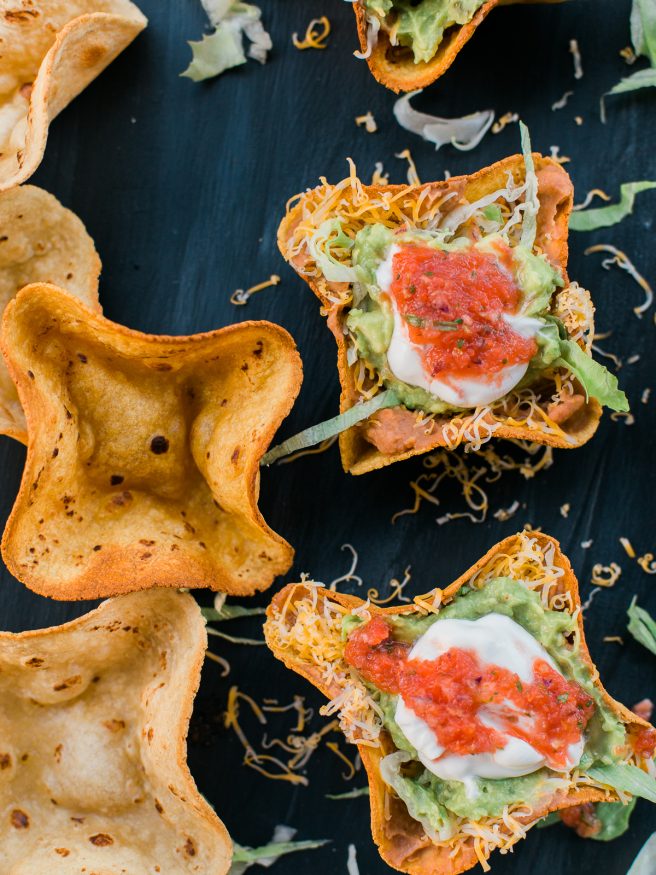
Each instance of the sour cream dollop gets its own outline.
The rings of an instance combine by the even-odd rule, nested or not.
[[[424,245],[404,244],[391,246],[385,259],[377,269],[376,282],[392,311],[394,326],[386,357],[390,371],[399,381],[421,388],[452,406],[470,408],[489,404],[507,394],[523,379],[536,348],[534,339],[542,324],[541,320],[519,315],[517,311],[521,296],[508,265],[508,253],[482,252],[473,248],[467,251],[445,252]]]
[[[521,713],[508,699],[479,708],[477,717],[483,725],[492,727],[505,735],[505,745],[494,752],[462,755],[451,753],[441,745],[431,727],[406,704],[403,697],[399,696],[394,717],[402,732],[417,751],[419,759],[428,770],[443,780],[456,780],[465,783],[468,794],[476,794],[476,778],[510,778],[529,774],[549,764],[547,758],[526,741],[505,733],[501,713],[506,720],[509,713],[515,712],[517,721],[526,730],[530,730],[531,718]],[[409,660],[434,661],[453,648],[474,653],[482,667],[498,666],[516,674],[526,686],[534,682],[534,661],[541,660],[562,677],[554,661],[538,641],[516,622],[502,614],[492,613],[476,620],[448,619],[436,622],[415,643],[408,656]],[[567,772],[579,763],[585,746],[582,732],[580,740],[569,745],[567,760],[563,770]]]

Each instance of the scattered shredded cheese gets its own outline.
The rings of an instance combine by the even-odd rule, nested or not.
[[[616,562],[611,562],[609,566],[605,566],[600,563],[596,563],[593,567],[591,577],[591,583],[596,586],[609,588],[615,585],[622,573],[621,567]]]
[[[495,121],[491,129],[493,134],[497,134],[503,131],[507,125],[518,121],[519,117],[517,113],[513,113],[509,111]]]
[[[410,186],[419,186],[421,183],[415,164],[409,149],[406,149],[401,152],[394,155],[396,158],[407,160],[408,164],[407,179]]]
[[[606,643],[616,643],[620,645],[624,644],[623,638],[620,636],[605,636],[602,640]]]
[[[636,554],[634,549],[629,539],[625,537],[620,537],[619,539],[620,543],[629,557],[631,558],[635,558]]]
[[[361,577],[355,574],[359,559],[358,554],[354,547],[348,543],[344,543],[340,548],[342,551],[347,550],[351,552],[352,560],[349,570],[343,575],[334,579],[330,584],[328,588],[332,591],[336,590],[337,586],[341,583],[355,581],[359,587],[364,583]]]
[[[594,543],[593,539],[588,539],[590,540],[582,541],[580,545],[582,549],[589,549],[592,545]]]
[[[212,661],[220,665],[222,669],[221,677],[227,677],[230,673],[231,669],[231,665],[227,660],[220,656],[219,656],[208,649],[206,652],[206,657]]]
[[[574,120],[577,126],[582,126],[584,122],[584,120],[582,116],[578,115],[574,116]]]
[[[498,520],[504,522],[510,520],[517,512],[520,506],[519,501],[515,500],[507,509],[501,508],[494,512],[493,517]]]
[[[367,133],[377,133],[378,127],[374,117],[370,110],[366,114],[356,117],[355,122],[358,127],[364,126]]]
[[[626,363],[630,365],[637,363],[641,358],[640,354],[634,354],[627,359]]]
[[[371,588],[368,590],[367,597],[370,602],[379,606],[385,605],[395,600],[406,602],[410,602],[410,599],[403,595],[403,590],[411,580],[410,565],[405,570],[403,580],[400,582],[394,578],[390,581],[391,593],[383,599],[376,588]]]
[[[623,420],[625,425],[628,426],[635,424],[635,418],[633,414],[629,412],[615,411],[610,416],[611,420],[615,422]]]
[[[587,248],[584,252],[585,255],[602,252],[609,252],[613,257],[602,260],[602,267],[608,270],[614,265],[625,271],[638,283],[645,293],[645,300],[640,306],[633,308],[634,312],[638,318],[641,318],[643,313],[650,307],[653,301],[653,291],[650,285],[644,277],[640,274],[626,254],[612,245],[608,244],[600,244]]]
[[[566,106],[569,99],[574,93],[574,92],[570,90],[565,92],[560,99],[554,102],[551,107],[552,111],[560,110]]]
[[[567,518],[569,516],[569,512],[572,506],[568,503],[564,503],[560,508],[560,513],[563,518]]]
[[[561,156],[560,153],[560,147],[556,145],[552,145],[550,148],[550,157],[557,163],[561,165],[571,162],[571,158],[565,155]]]
[[[572,54],[574,67],[574,78],[578,80],[582,78],[584,74],[582,64],[582,59],[577,39],[571,39],[569,43],[569,52]]]
[[[651,388],[647,386],[643,391],[641,395],[641,403],[646,404],[650,401],[649,400],[651,392]]]
[[[650,553],[647,553],[637,559],[638,564],[642,569],[642,570],[648,574],[656,574],[656,561],[654,558],[654,554]]]
[[[305,36],[303,40],[299,40],[297,32],[292,34],[292,43],[298,50],[317,49],[321,50],[327,47],[326,41],[331,31],[331,25],[329,20],[325,15],[311,20],[307,27]]]
[[[371,184],[373,186],[389,185],[389,174],[385,173],[382,162],[376,162],[374,171],[372,175]]]
[[[621,50],[620,50],[619,54],[624,60],[628,65],[632,65],[637,61],[637,56],[631,46],[628,45]]]
[[[598,197],[607,202],[611,200],[611,197],[604,191],[598,188],[594,188],[588,192],[583,202],[572,207],[573,211],[578,211],[586,209],[594,199],[594,197]]]
[[[247,304],[251,296],[256,293],[264,290],[273,286],[277,286],[281,281],[280,276],[274,274],[270,276],[269,280],[263,282],[253,286],[246,290],[240,289],[236,290],[230,297],[230,302],[235,305],[239,306]]]

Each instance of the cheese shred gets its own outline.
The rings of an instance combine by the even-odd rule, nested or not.
[[[327,48],[326,41],[331,32],[331,25],[329,20],[325,15],[311,20],[307,27],[305,36],[303,40],[299,40],[297,32],[292,34],[292,44],[299,50],[316,49],[321,50]]]

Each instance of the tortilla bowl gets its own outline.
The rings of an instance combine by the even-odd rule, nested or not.
[[[302,366],[292,338],[280,327],[267,322],[247,322],[189,337],[151,336],[125,328],[86,308],[79,300],[53,285],[37,284],[25,287],[5,310],[1,342],[5,359],[27,417],[28,451],[20,490],[3,535],[2,552],[9,570],[27,586],[48,597],[70,600],[101,597],[154,586],[211,588],[245,596],[266,587],[292,564],[293,548],[266,525],[258,508],[259,462],[279,424],[291,409],[302,379]]]
[[[570,564],[555,539],[537,532],[517,534],[501,541],[453,583],[416,598],[415,603],[381,608],[372,603],[366,606],[370,615],[427,613],[450,601],[463,586],[485,587],[485,581],[496,576],[512,576],[520,561],[524,563],[522,573],[534,589],[546,587],[551,609],[576,613],[581,659],[590,668],[594,682],[607,705],[626,726],[629,736],[651,727],[648,723],[609,696],[602,686],[586,645],[581,615],[578,584]],[[484,864],[494,847],[479,843],[475,834],[460,833],[453,842],[433,843],[424,832],[423,827],[409,815],[405,805],[384,782],[380,773],[380,760],[396,749],[390,736],[384,728],[378,737],[379,745],[363,737],[363,731],[348,721],[341,726],[354,727],[353,735],[368,776],[370,793],[372,834],[383,860],[393,868],[411,875],[458,875],[480,862]],[[346,613],[365,604],[361,598],[328,590],[310,582],[287,585],[275,596],[267,610],[265,636],[272,653],[289,668],[308,680],[332,701],[324,712],[333,716],[344,704],[344,696],[351,690],[352,676],[344,668],[343,643],[339,629],[323,643],[317,639],[319,625],[312,631],[310,618],[325,616],[325,603],[333,605],[338,613]],[[537,810],[526,809],[526,805],[511,813],[518,826],[504,836],[504,821],[497,818],[484,818],[476,823],[497,827],[500,839],[497,846],[507,850],[523,837],[526,830],[550,812],[589,802],[618,800],[615,791],[592,781],[572,783],[567,792],[559,791]],[[311,629],[306,643],[303,624]],[[549,576],[539,569],[550,568]]]
[[[54,196],[35,186],[25,185],[0,193],[0,315],[14,295],[24,286],[33,282],[48,282],[66,287],[70,293],[76,295],[91,309],[99,312],[98,285],[101,263],[93,242],[80,219],[68,209],[64,208]],[[0,360],[0,433],[13,437],[23,443],[27,443],[26,423],[16,390],[3,362]]]
[[[0,11],[0,52],[3,62],[3,78],[0,96],[0,191],[19,185],[33,174],[43,158],[50,122],[98,75],[123,51],[146,26],[148,20],[130,0],[13,0],[5,0]]]
[[[350,287],[345,283],[329,283],[323,275],[307,275],[308,254],[294,243],[297,229],[307,227],[307,217],[316,204],[327,198],[327,192],[339,190],[340,204],[349,204],[387,197],[394,201],[395,212],[389,220],[400,224],[399,214],[409,220],[419,205],[438,204],[454,191],[458,197],[453,203],[470,203],[503,187],[509,172],[517,183],[525,177],[523,156],[515,154],[471,175],[417,185],[364,185],[351,178],[335,186],[323,185],[300,195],[281,223],[278,233],[278,244],[283,256],[308,284],[319,300],[337,344],[337,362],[341,388],[340,412],[352,408],[360,398],[356,382],[357,366],[349,363],[345,322],[349,304],[342,299]],[[415,412],[399,406],[373,414],[364,422],[341,433],[339,440],[343,468],[349,473],[362,474],[411,457],[444,447],[451,449],[466,441],[470,416],[459,413],[437,416],[427,423]],[[542,428],[542,413],[535,422],[500,413],[479,415],[475,425],[482,437],[520,439],[561,448],[578,448],[595,434],[601,417],[601,407],[595,398],[586,398],[583,389],[574,381],[574,392],[580,405],[556,427]],[[556,161],[535,153],[533,157],[539,181],[540,210],[537,219],[536,244],[560,272],[567,287],[568,222],[573,202],[573,187],[568,174]],[[556,389],[550,378],[541,389],[546,401]],[[592,318],[594,311],[586,291],[589,314],[588,337],[594,333]],[[322,219],[331,219],[337,212],[321,212]]]
[[[442,76],[454,62],[459,52],[472,37],[478,27],[489,13],[497,6],[524,4],[532,2],[543,3],[563,2],[560,0],[486,0],[467,24],[453,27],[447,30],[435,56],[428,62],[414,63],[411,50],[392,46],[386,33],[381,30],[370,54],[367,56],[368,48],[366,11],[359,1],[353,3],[361,51],[365,55],[369,67],[376,80],[396,93],[413,91],[426,87]]]
[[[0,668],[2,741],[0,745],[1,791],[5,815],[0,826],[0,866],[4,875],[68,875],[87,872],[99,875],[156,872],[184,875],[226,875],[233,850],[226,828],[198,791],[186,763],[186,736],[208,640],[201,612],[191,595],[163,590],[131,594],[107,601],[81,618],[60,626],[17,634],[0,633]]]

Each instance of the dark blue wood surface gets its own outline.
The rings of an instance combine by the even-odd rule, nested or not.
[[[45,160],[32,181],[55,194],[84,220],[102,257],[101,298],[107,317],[146,332],[193,333],[255,317],[280,322],[295,336],[305,365],[302,395],[279,437],[336,413],[338,397],[334,344],[311,293],[279,257],[274,238],[288,198],[324,175],[334,182],[347,174],[346,157],[352,156],[365,179],[381,160],[394,183],[405,180],[406,165],[393,156],[409,146],[423,180],[470,172],[518,150],[518,130],[513,124],[469,153],[446,148],[438,152],[398,126],[392,116],[393,95],[374,82],[365,64],[351,57],[357,43],[351,8],[338,0],[260,0],[276,48],[265,68],[253,62],[210,83],[196,84],[178,77],[190,58],[185,40],[200,38],[206,20],[197,0],[141,0],[150,27],[52,126]],[[390,525],[391,514],[411,503],[408,482],[422,470],[419,459],[359,479],[343,475],[336,450],[263,472],[261,506],[268,521],[297,547],[296,563],[287,580],[305,570],[319,580],[331,580],[349,567],[340,545],[349,541],[360,553],[359,571],[368,585],[381,587],[411,564],[413,594],[450,582],[494,543],[528,522],[559,538],[575,566],[586,598],[593,563],[619,561],[624,571],[615,589],[601,591],[587,614],[587,641],[609,691],[628,704],[656,692],[655,659],[627,636],[625,611],[634,593],[656,614],[656,583],[625,555],[617,538],[627,535],[639,553],[656,550],[654,527],[656,391],[646,406],[639,399],[654,378],[656,330],[652,310],[640,321],[631,312],[643,294],[623,272],[601,270],[599,256],[583,257],[585,246],[606,241],[626,250],[646,276],[656,281],[653,220],[656,194],[642,194],[636,214],[614,229],[571,236],[570,276],[593,291],[599,331],[614,332],[604,345],[624,359],[637,353],[642,358],[618,372],[636,415],[633,427],[605,418],[595,439],[582,450],[557,453],[551,469],[526,482],[512,472],[490,488],[492,511],[517,499],[526,505],[511,522],[435,524],[436,515],[463,507],[450,485],[440,495],[441,505]],[[530,127],[535,148],[546,152],[556,143],[568,157],[579,200],[596,185],[616,196],[620,182],[655,177],[656,94],[648,91],[609,100],[609,124],[600,125],[598,96],[629,71],[617,52],[627,44],[630,0],[575,0],[562,5],[513,7],[493,12],[444,78],[418,99],[417,107],[450,117],[485,108],[518,112]],[[265,648],[217,647],[232,662],[232,675],[223,681],[215,664],[207,663],[192,725],[189,761],[199,786],[241,844],[265,843],[277,822],[294,825],[302,838],[331,838],[328,848],[277,862],[277,873],[345,871],[348,843],[356,843],[361,875],[388,872],[370,840],[367,799],[333,802],[324,795],[347,790],[336,756],[323,747],[308,764],[309,788],[271,782],[241,765],[242,748],[220,719],[232,683],[258,698],[275,697],[284,703],[300,692],[317,710],[322,698],[274,660]],[[610,845],[580,840],[561,827],[533,832],[511,855],[494,859],[495,873],[622,875],[656,823],[656,810],[639,801],[629,834]],[[53,625],[82,613],[89,605],[58,603],[35,596],[3,571],[0,602],[2,628],[17,630]],[[2,517],[8,514],[18,486],[25,450],[4,437],[0,440]],[[329,14],[333,28],[327,51],[297,52],[289,36],[304,31],[311,16]],[[284,282],[237,309],[228,302],[231,293],[277,272]],[[568,42],[578,38],[586,76],[575,82]],[[354,116],[373,111],[380,131],[372,136],[355,126]],[[569,89],[575,92],[566,109],[552,113],[550,105]],[[258,635],[257,622],[248,620],[229,631]],[[281,734],[288,723],[285,714],[271,722],[271,734]],[[624,635],[624,647],[602,642],[606,635]],[[558,510],[567,501],[572,507],[566,520]],[[589,551],[579,545],[594,538]]]

